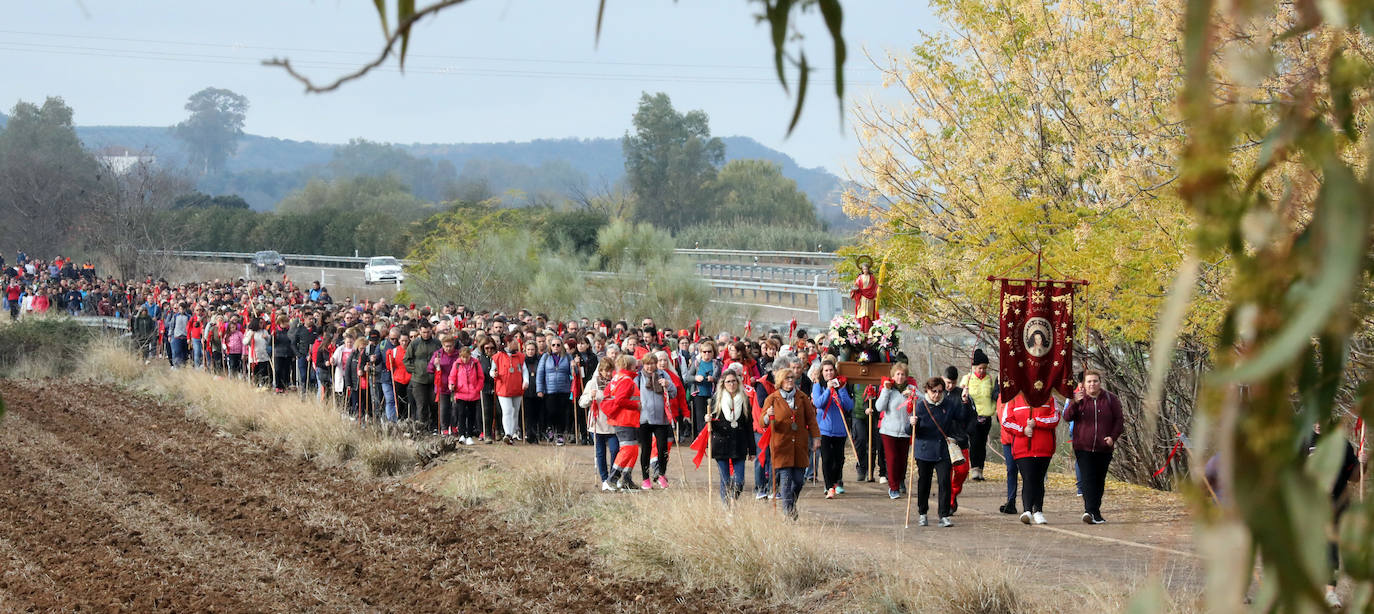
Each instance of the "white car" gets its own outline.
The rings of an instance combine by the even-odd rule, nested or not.
[[[391,282],[404,281],[405,277],[402,271],[402,265],[396,258],[387,256],[373,257],[369,259],[363,270],[363,276],[365,285],[382,282]]]

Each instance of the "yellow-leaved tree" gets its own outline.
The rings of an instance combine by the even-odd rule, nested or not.
[[[1193,221],[1177,191],[1177,155],[1185,136],[1177,104],[1183,73],[1177,24],[1182,7],[1143,0],[1082,1],[1006,0],[992,5],[974,0],[939,0],[931,4],[948,29],[924,35],[912,52],[879,62],[894,100],[858,104],[855,126],[862,143],[855,188],[846,195],[846,212],[874,221],[856,249],[888,262],[884,305],[909,323],[961,323],[995,349],[997,296],[988,276],[1028,277],[1035,273],[1039,252],[1044,275],[1092,282],[1080,296],[1077,370],[1089,366],[1105,370],[1106,385],[1121,396],[1135,425],[1148,387],[1149,343],[1176,272],[1192,248]],[[1186,429],[1196,380],[1205,362],[1205,340],[1218,325],[1220,269],[1214,256],[1200,275],[1194,306],[1188,310],[1165,397],[1164,428],[1155,433],[1127,432],[1113,470],[1123,478],[1164,487],[1170,477],[1151,475],[1176,432]]]

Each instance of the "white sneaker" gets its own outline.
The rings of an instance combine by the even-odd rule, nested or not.
[[[1091,514],[1087,512],[1084,512],[1081,518],[1083,523],[1088,524],[1093,524],[1093,518]]]
[[[469,446],[474,445],[475,442],[471,436],[464,438],[463,442],[464,444]]]
[[[1334,589],[1327,587],[1325,594],[1325,602],[1331,609],[1336,610],[1342,609],[1343,606],[1337,594]]]
[[[943,517],[939,519],[939,526],[945,528],[953,527],[955,525],[949,517]]]
[[[1023,524],[1030,525],[1032,521],[1032,512],[1027,511],[1020,514],[1020,520]]]
[[[601,485],[601,491],[613,492],[617,489],[611,485],[608,481],[603,481]]]
[[[928,520],[926,515],[918,515],[918,525],[923,527],[928,526]]]
[[[1038,512],[1038,511],[1033,514],[1034,523],[1038,525],[1048,524],[1042,512]]]
[[[878,479],[878,483],[881,484],[887,484],[888,482],[887,478],[884,476],[880,476]]]

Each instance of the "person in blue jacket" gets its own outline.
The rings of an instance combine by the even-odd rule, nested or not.
[[[853,409],[853,400],[843,382],[838,376],[836,363],[828,357],[821,365],[818,379],[813,383],[811,396],[817,412],[817,420],[821,434],[820,452],[822,472],[826,490],[825,497],[831,499],[844,492],[841,485],[846,443],[848,437],[847,422]]]
[[[565,445],[564,435],[574,436],[571,393],[572,385],[571,357],[563,340],[554,335],[550,335],[546,342],[549,351],[539,358],[535,374],[535,386],[537,396],[542,398],[545,408],[545,416],[550,427],[556,431],[556,445]]]

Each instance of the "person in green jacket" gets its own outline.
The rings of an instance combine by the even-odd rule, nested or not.
[[[409,388],[412,409],[419,420],[423,421],[430,430],[437,430],[436,401],[434,387],[434,376],[426,367],[429,360],[441,348],[440,343],[434,335],[432,323],[422,320],[419,326],[419,335],[407,346],[404,363],[411,376]]]

